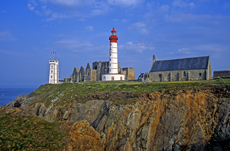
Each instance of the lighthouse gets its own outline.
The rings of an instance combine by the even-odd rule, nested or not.
[[[109,37],[110,43],[109,60],[110,58],[109,63],[109,74],[106,74],[102,75],[102,81],[110,81],[125,80],[125,75],[121,74],[118,74],[118,58],[117,43],[118,37],[116,36],[116,32],[114,28],[113,29],[111,32],[111,36]]]
[[[116,32],[113,27],[113,30],[111,32],[112,35],[109,37],[110,43],[110,58],[109,65],[110,63],[109,69],[109,73],[112,74],[118,74],[118,62],[117,55],[118,57],[117,52],[117,43],[118,37],[116,36]]]
[[[59,82],[59,61],[57,59],[57,53],[55,52],[51,52],[51,54],[55,53],[55,58],[54,60],[50,59],[49,62],[50,66],[49,71],[49,84],[58,84]]]

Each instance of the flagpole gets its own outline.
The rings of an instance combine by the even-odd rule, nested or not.
[[[57,60],[57,52],[55,52],[55,60]]]

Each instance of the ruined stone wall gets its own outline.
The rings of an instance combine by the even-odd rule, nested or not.
[[[201,69],[199,70],[185,70],[169,71],[152,72],[149,73],[150,77],[150,80],[155,82],[168,81],[182,81],[199,80],[206,80],[206,73],[208,74],[205,69]]]
[[[96,70],[96,81],[101,81],[102,79],[101,78],[103,74],[108,74],[109,72],[109,62],[107,61],[108,62],[104,62],[98,61],[100,62],[93,62],[93,69]]]
[[[98,81],[102,81],[102,75],[104,74],[108,74],[109,72],[109,61],[105,62],[104,62],[98,61],[100,62],[93,62],[92,67],[94,68],[91,68],[88,62],[87,66],[85,70],[81,65],[80,71],[78,68],[74,68],[74,70],[70,77],[72,82],[83,82]],[[126,80],[135,80],[135,72],[134,68],[122,68],[121,72],[125,75],[126,75]]]
[[[91,72],[91,81],[96,81],[97,74],[97,70],[92,69]]]
[[[85,71],[83,67],[81,66],[79,74],[79,80],[80,82],[84,81]]]
[[[121,74],[124,74],[125,76],[125,80],[135,80],[135,69],[134,68],[130,68],[126,67],[128,68],[122,68],[121,70]]]
[[[79,82],[79,68],[77,68],[75,67],[72,74],[71,73],[70,79],[71,77],[71,82],[75,83],[78,82]]]
[[[230,77],[230,70],[227,70],[223,71],[214,71],[214,78],[217,78],[218,76],[221,77]]]

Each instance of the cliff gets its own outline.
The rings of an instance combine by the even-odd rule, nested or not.
[[[62,103],[61,97],[66,97],[64,92],[66,88],[53,97],[54,92],[50,93],[48,92],[37,95],[31,94],[27,96],[21,96],[6,106],[19,106],[50,122],[54,123],[60,121],[67,123],[73,122],[72,127],[68,132],[69,136],[65,150],[93,150],[97,151],[104,150],[114,151],[118,150],[123,151],[135,151],[184,150],[230,150],[230,93],[230,89],[229,85],[214,85],[211,87],[204,87],[175,90],[168,89],[144,91],[140,92],[132,91],[119,91],[115,93],[107,92],[89,92],[85,95],[88,100],[70,101],[65,100],[67,103]],[[50,98],[52,99],[44,101],[40,98]],[[76,93],[71,93],[71,96],[76,96]],[[125,98],[126,102],[120,100]],[[68,88],[67,92],[72,92]],[[105,97],[108,99],[99,99]]]

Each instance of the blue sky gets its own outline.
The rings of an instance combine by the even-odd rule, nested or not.
[[[223,70],[230,70],[229,63],[230,49],[230,2],[226,0],[154,0],[156,1],[139,0],[38,0],[18,1],[12,0],[0,0],[0,87],[37,87],[48,82],[49,59],[54,57],[50,52],[57,51],[60,64],[60,78],[70,77],[74,67],[85,67],[89,61],[90,65],[95,61],[109,61],[109,37],[113,26],[117,32],[118,39],[118,57],[121,67],[134,67],[137,78],[139,73],[149,71],[152,63],[152,55],[155,54],[157,60],[161,60],[201,56],[211,56],[212,71]]]

